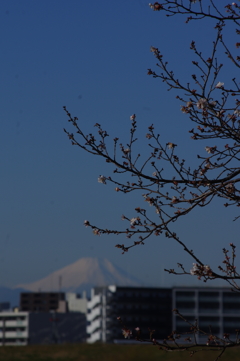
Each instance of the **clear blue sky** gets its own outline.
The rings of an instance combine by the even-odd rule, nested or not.
[[[137,195],[124,196],[115,192],[112,185],[105,186],[96,182],[99,174],[112,175],[105,163],[71,146],[62,128],[70,128],[61,106],[66,105],[73,115],[78,116],[85,131],[92,132],[94,123],[99,122],[113,137],[118,136],[127,143],[131,114],[136,113],[139,126],[139,137],[143,139],[148,126],[153,123],[165,140],[179,144],[179,152],[191,162],[195,162],[194,149],[204,152],[205,143],[197,144],[190,140],[188,130],[192,128],[183,114],[173,92],[167,92],[165,86],[161,81],[147,76],[147,68],[154,68],[156,61],[149,49],[151,45],[159,47],[181,78],[187,78],[192,71],[189,43],[196,38],[208,56],[207,50],[212,41],[208,23],[185,24],[184,19],[176,18],[167,19],[159,13],[151,11],[148,5],[149,0],[94,0],[90,1],[76,0],[6,1],[2,0],[0,6],[1,81],[0,134],[1,189],[0,194],[0,285],[12,286],[37,280],[83,257],[105,257],[141,279],[145,285],[150,284],[167,286],[196,283],[192,277],[180,278],[163,274],[163,268],[174,268],[177,262],[183,262],[187,269],[191,268],[192,260],[170,240],[154,238],[143,247],[139,247],[124,255],[114,247],[116,243],[124,243],[126,238],[94,236],[89,228],[82,226],[85,219],[107,228],[122,227],[121,214],[135,217],[134,208],[142,205],[143,199]],[[221,249],[236,239],[238,224],[232,222],[233,212],[216,205],[190,215],[175,226],[180,235],[208,264],[212,258],[215,266],[222,262]]]

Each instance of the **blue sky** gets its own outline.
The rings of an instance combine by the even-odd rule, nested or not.
[[[127,143],[130,125],[129,115],[137,113],[141,149],[148,126],[153,123],[164,139],[178,144],[180,153],[192,163],[196,161],[195,152],[204,152],[205,143],[197,144],[190,140],[188,132],[191,127],[186,116],[180,112],[180,103],[175,99],[176,93],[168,92],[162,81],[147,76],[147,69],[155,67],[156,60],[150,50],[150,46],[159,47],[172,67],[183,80],[192,74],[192,55],[189,50],[191,40],[196,39],[207,56],[212,40],[211,36],[212,27],[200,22],[186,25],[181,18],[167,18],[149,9],[147,0],[137,0],[49,1],[3,0],[0,5],[1,83],[0,131],[1,165],[0,220],[0,285],[12,286],[37,280],[83,257],[105,257],[141,279],[144,285],[168,286],[197,283],[192,277],[181,278],[164,274],[162,268],[174,268],[177,262],[185,263],[187,269],[191,269],[192,261],[172,240],[153,238],[143,247],[139,247],[124,255],[114,247],[116,243],[124,243],[126,239],[93,235],[90,229],[82,226],[85,219],[107,228],[123,227],[121,215],[135,216],[134,208],[142,205],[143,200],[138,194],[126,196],[114,192],[113,186],[98,184],[97,179],[100,174],[112,175],[106,164],[72,146],[63,131],[64,127],[71,130],[62,108],[65,104],[72,114],[78,117],[84,130],[92,133],[94,123],[99,122],[113,137],[118,136]],[[180,235],[208,264],[213,258],[213,265],[217,266],[223,260],[221,249],[236,239],[238,223],[232,222],[235,213],[215,204],[206,209],[199,210],[175,226]]]

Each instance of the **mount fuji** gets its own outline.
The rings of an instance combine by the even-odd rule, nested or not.
[[[44,278],[34,282],[26,284],[19,284],[14,288],[20,288],[34,292],[44,292],[57,291],[80,292],[84,290],[89,292],[92,287],[97,286],[117,285],[118,286],[138,286],[142,285],[142,281],[134,277],[133,277],[123,269],[113,264],[108,259],[88,258],[82,258],[77,261],[52,273]]]

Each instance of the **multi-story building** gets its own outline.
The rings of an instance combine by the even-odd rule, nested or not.
[[[76,343],[85,342],[87,337],[86,330],[86,314],[79,312],[69,313],[71,312],[63,313],[54,312],[48,313],[46,312],[42,313],[38,313],[34,312],[29,314],[29,335],[28,344],[49,344],[56,343],[60,344],[65,343]]]
[[[197,321],[199,328],[205,332],[209,332],[219,337],[223,337],[224,334],[230,334],[230,337],[236,337],[236,329],[240,329],[240,293],[234,292],[227,288],[187,288],[180,287],[182,288],[174,288],[172,292],[173,305],[173,309],[177,309],[189,322],[193,323]],[[173,313],[173,330],[177,330],[179,332],[190,332],[190,326],[177,315]],[[207,339],[206,338],[203,333],[197,336],[199,341]]]
[[[227,288],[180,287],[176,288],[148,288],[108,286],[92,288],[91,299],[87,302],[86,294],[81,298],[77,295],[72,293],[66,294],[53,293],[53,295],[44,293],[38,294],[21,294],[21,312],[12,312],[8,311],[0,312],[0,345],[20,345],[41,343],[66,342],[80,342],[87,339],[88,344],[96,341],[111,342],[118,340],[124,340],[122,331],[124,327],[133,331],[134,340],[134,329],[138,327],[141,329],[141,337],[149,339],[149,329],[155,330],[154,337],[159,340],[166,338],[174,330],[180,333],[191,332],[189,325],[171,310],[176,309],[192,324],[197,322],[201,330],[222,338],[226,334],[230,334],[230,339],[236,337],[236,330],[240,328],[240,293],[233,292]],[[196,336],[199,342],[205,342],[207,337],[200,333]],[[23,312],[24,307],[28,309],[33,312]],[[116,319],[121,316],[122,324]],[[88,310],[86,323],[86,308]],[[7,307],[7,303],[3,308]]]
[[[0,345],[24,345],[29,344],[68,343],[82,342],[86,340],[86,324],[87,302],[86,294],[84,292],[83,297],[73,293],[42,292],[36,293],[21,293],[20,300],[20,311],[16,308],[14,312],[9,310],[9,303],[0,303]]]
[[[70,312],[78,312],[87,313],[87,301],[86,292],[83,292],[82,298],[81,296],[75,293],[70,293],[48,292],[24,292],[26,293],[21,293],[20,298],[20,311],[37,312],[50,312],[54,311],[63,313]]]
[[[69,312],[81,312],[85,314],[87,313],[87,298],[85,290],[82,294],[82,298],[81,296],[75,293],[72,293],[68,292],[65,297],[67,304],[67,308]]]
[[[35,312],[45,312],[56,311],[59,307],[59,302],[65,300],[65,294],[60,292],[24,292],[26,293],[21,293],[20,298],[20,310],[22,311]]]
[[[6,312],[0,312],[0,346],[7,345],[25,345],[28,343],[29,333],[29,328],[28,330],[29,322],[29,314],[26,312],[13,312],[10,311]]]
[[[96,341],[109,342],[119,339],[123,339],[122,330],[122,326],[116,318],[121,317],[122,323],[128,328],[133,330],[138,326],[141,330],[141,337],[149,339],[149,329],[155,330],[154,337],[159,339],[167,337],[171,333],[172,321],[171,289],[161,288],[148,288],[126,287],[109,286],[107,287],[97,287],[92,290],[91,300],[88,303],[88,307],[87,322],[88,320],[87,332],[89,335],[87,342],[92,343]]]
[[[23,312],[9,312],[0,312],[0,346],[6,345],[7,346],[15,346],[31,344],[69,343],[76,343],[86,341],[86,315],[80,312],[72,313],[67,313],[47,312],[41,313],[33,312],[35,313]]]

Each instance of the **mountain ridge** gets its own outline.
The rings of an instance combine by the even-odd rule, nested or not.
[[[115,265],[106,259],[86,257],[87,258],[81,258],[73,263],[53,272],[47,276],[37,281],[24,284],[19,284],[13,288],[22,288],[34,292],[42,291],[40,292],[60,291],[78,292],[84,290],[88,290],[95,286],[105,286],[113,284],[120,286],[139,286],[143,283],[137,278],[132,276],[123,269]]]

